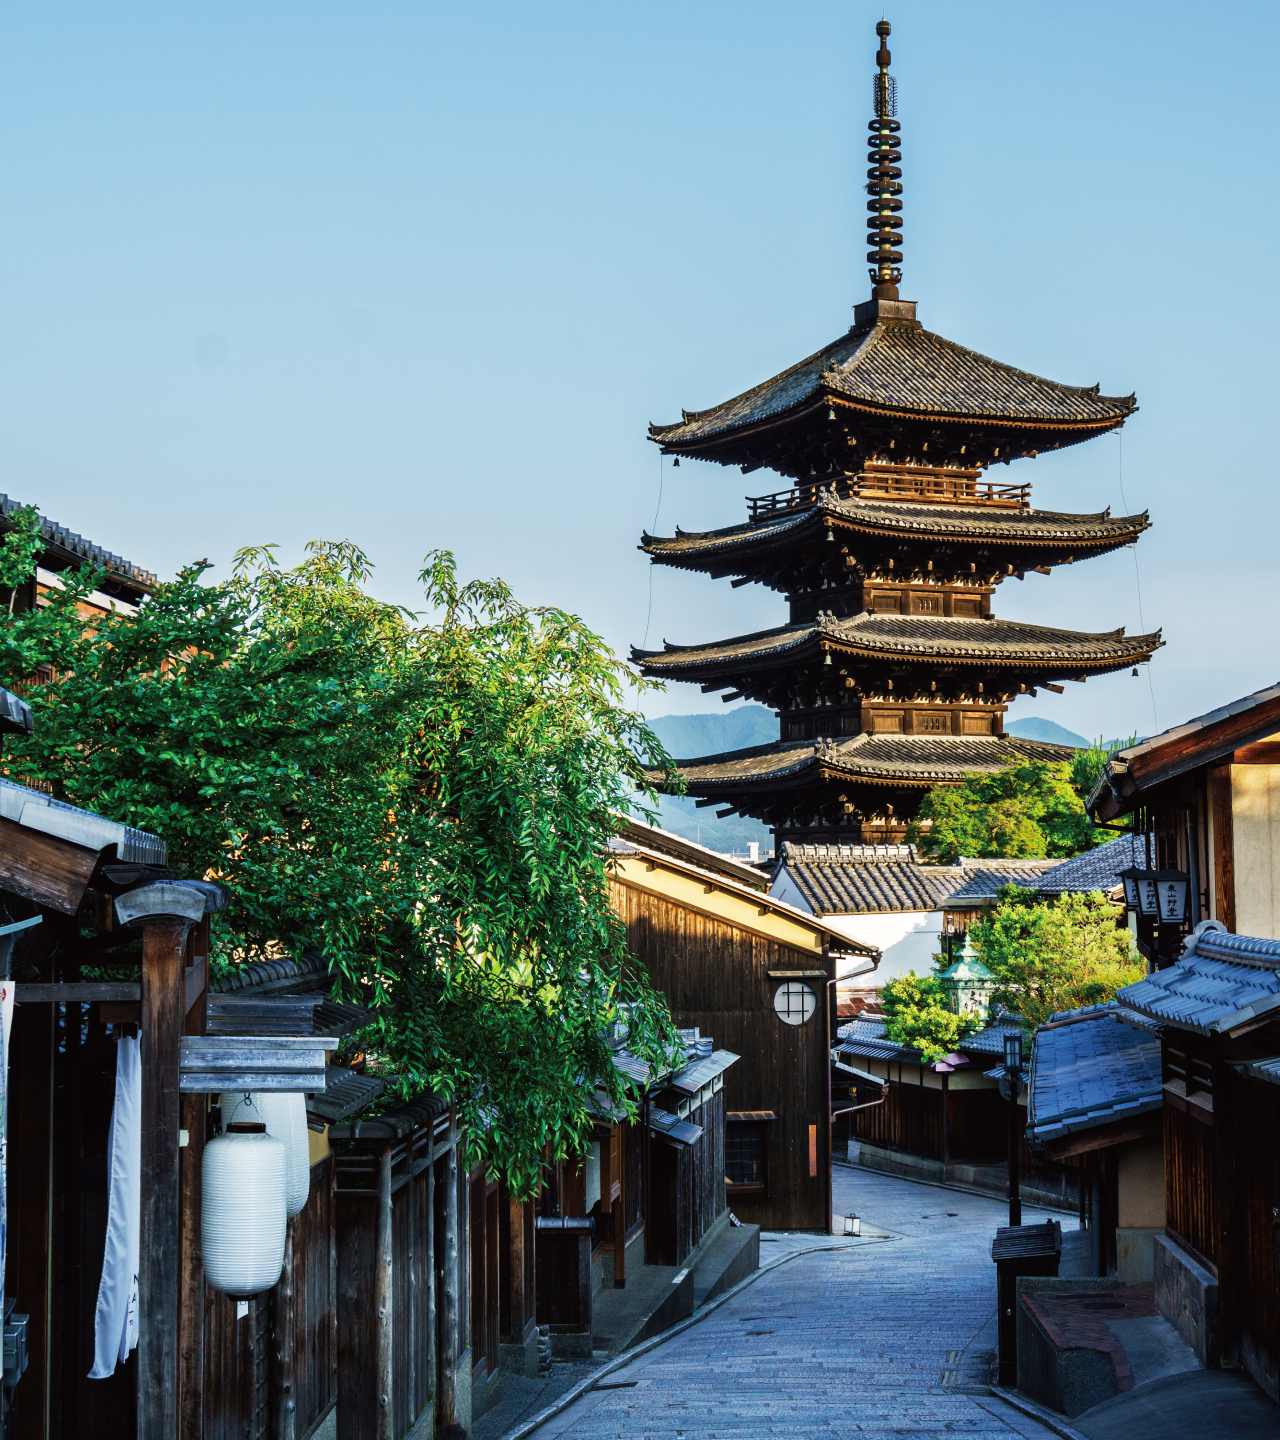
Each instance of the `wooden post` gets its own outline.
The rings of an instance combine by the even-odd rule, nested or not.
[[[525,1335],[527,1299],[524,1286],[525,1248],[523,1205],[508,1196],[509,1232],[510,1238],[507,1281],[509,1293],[510,1327],[510,1343],[522,1345]]]
[[[294,1271],[296,1220],[295,1216],[287,1221],[283,1267],[278,1282],[271,1295],[271,1370],[269,1380],[272,1440],[296,1440],[295,1356],[296,1352],[296,1304]]]
[[[445,1221],[441,1333],[440,1417],[443,1426],[456,1425],[458,1421],[456,1372],[460,1353],[459,1338],[458,1245],[459,1238],[457,1136],[455,1114],[450,1112],[449,1147],[445,1159]]]
[[[161,914],[144,921],[141,990],[141,1072],[142,1162],[139,1293],[138,1392],[137,1434],[140,1440],[174,1440],[178,1432],[179,1369],[178,1364],[178,1285],[174,1259],[180,1255],[179,1108],[179,1043],[185,1012],[184,949],[189,920]]]
[[[949,1106],[949,1074],[943,1071],[940,1075],[941,1087],[942,1119],[942,1158],[944,1166],[944,1181],[945,1179],[945,1167],[950,1163]]]
[[[438,1384],[438,1336],[435,1276],[436,1270],[435,1191],[435,1159],[434,1122],[429,1122],[427,1185],[427,1231],[425,1269],[427,1289],[428,1371],[428,1406],[434,1409],[439,1391]]]
[[[201,1168],[207,1121],[207,1097],[199,1093],[180,1096],[180,1125],[187,1133],[187,1145],[180,1150],[180,1260],[179,1368],[180,1372],[179,1440],[203,1440],[204,1309],[205,1291],[200,1251],[201,1193]],[[202,1035],[206,1032],[209,922],[206,916],[191,929],[188,948],[195,963],[205,960],[205,988],[185,1016],[183,1034]]]
[[[418,1301],[415,1187],[416,1182],[414,1173],[418,1132],[415,1127],[410,1132],[407,1144],[407,1191],[406,1195],[408,1244],[406,1257],[408,1298],[406,1321],[407,1331],[409,1422],[412,1427],[418,1419],[416,1360],[416,1309]]]
[[[379,1158],[378,1189],[375,1241],[374,1302],[376,1317],[376,1363],[378,1409],[375,1433],[379,1440],[394,1440],[394,1422],[392,1398],[393,1374],[393,1299],[392,1198],[391,1193],[392,1141],[383,1145]]]

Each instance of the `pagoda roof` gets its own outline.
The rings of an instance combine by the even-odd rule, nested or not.
[[[782,663],[821,662],[824,650],[844,653],[859,659],[1028,668],[1066,674],[1082,669],[1095,674],[1145,661],[1162,643],[1159,633],[1129,637],[1122,628],[1097,635],[1006,620],[862,614],[840,619],[828,614],[812,622],[791,624],[702,646],[678,646],[667,643],[663,652],[633,649],[631,659],[650,675],[695,678],[695,674],[736,673]]]
[[[1073,748],[1013,737],[966,737],[881,735],[863,734],[847,739],[830,741],[783,741],[705,757],[677,760],[676,766],[690,794],[709,794],[778,789],[790,792],[809,781],[846,779],[903,788],[926,788],[938,783],[958,782],[972,772],[996,772],[1009,763],[1024,760],[1052,762],[1069,761],[1077,752]]]
[[[967,506],[936,506],[837,498],[831,490],[826,492],[809,508],[706,532],[677,532],[673,538],[643,535],[641,548],[661,563],[698,568],[705,564],[732,564],[733,558],[822,538],[828,527],[846,527],[866,535],[894,539],[936,539],[963,544],[991,544],[1039,549],[1059,548],[1101,553],[1133,542],[1149,525],[1148,513],[1114,518],[1109,511],[1087,514],[1034,510],[1005,510]]]
[[[998,427],[1062,431],[1066,444],[1119,426],[1136,408],[1135,397],[1102,396],[1098,388],[1065,385],[994,360],[925,329],[914,317],[914,305],[899,303],[881,310],[870,324],[861,324],[784,372],[707,411],[683,412],[682,422],[650,426],[650,437],[668,453],[696,454],[726,440],[817,405],[837,403],[885,417],[984,422]],[[736,464],[736,455],[711,456]]]

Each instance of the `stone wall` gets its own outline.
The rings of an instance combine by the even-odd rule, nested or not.
[[[1153,1241],[1154,1283],[1157,1308],[1191,1346],[1201,1363],[1210,1368],[1219,1368],[1221,1359],[1218,1281],[1174,1241],[1162,1233]]]

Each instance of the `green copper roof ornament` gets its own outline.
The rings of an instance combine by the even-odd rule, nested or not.
[[[972,1015],[979,1019],[986,1019],[991,997],[997,985],[996,978],[980,959],[970,933],[966,931],[957,960],[939,976],[946,993],[949,1007],[956,1015]]]
[[[902,244],[900,213],[902,209],[899,138],[900,124],[895,118],[897,110],[897,80],[888,73],[891,55],[886,43],[892,26],[883,18],[875,27],[881,42],[876,57],[879,69],[874,79],[874,119],[868,127],[871,132],[867,191],[872,197],[867,206],[870,213],[868,244],[874,247],[868,255],[873,300],[898,300],[902,254],[893,247]]]

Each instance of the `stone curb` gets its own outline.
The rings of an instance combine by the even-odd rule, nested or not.
[[[628,1365],[701,1321],[764,1275],[797,1258],[826,1251],[842,1251],[858,1248],[854,1245],[836,1244],[815,1244],[779,1257],[760,1267],[729,1290],[706,1303],[691,1315],[619,1355],[602,1366],[530,1419],[504,1433],[498,1440],[522,1440],[595,1388],[604,1377]],[[1086,1440],[1073,1432],[1065,1440]],[[838,1242],[847,1237],[825,1237]]]
[[[988,1388],[991,1395],[1044,1425],[1064,1440],[1088,1440],[1081,1432],[1068,1425],[1063,1417],[1016,1393],[991,1384]]]

